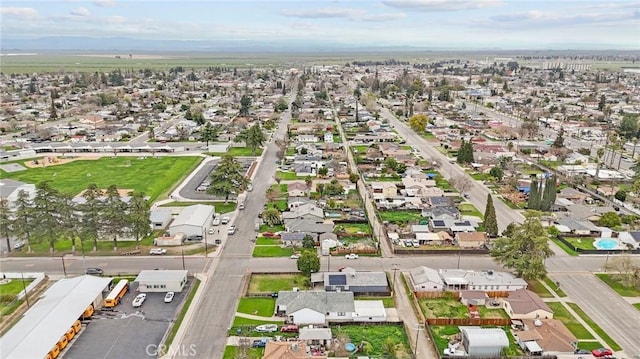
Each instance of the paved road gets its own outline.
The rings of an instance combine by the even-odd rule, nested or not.
[[[587,315],[602,327],[624,350],[624,354],[630,358],[640,354],[640,312],[616,293],[607,285],[590,273],[566,275],[555,273],[550,277],[555,281],[559,281],[562,289]],[[620,353],[616,353],[618,357],[623,357]]]
[[[183,348],[194,344],[199,355],[210,358],[221,358],[226,344],[226,340],[241,293],[244,275],[249,271],[249,265],[255,236],[254,227],[255,220],[266,203],[265,193],[272,182],[276,169],[276,146],[272,141],[264,151],[262,159],[257,168],[253,183],[254,190],[247,195],[246,208],[238,212],[234,222],[238,228],[236,234],[228,237],[221,256],[207,273],[208,278],[205,284],[202,300],[196,303],[194,320],[187,324],[187,330],[181,344]],[[290,109],[283,114],[280,124],[272,138],[284,137],[291,117]],[[179,352],[175,357],[183,358]]]
[[[449,163],[449,158],[438,151],[430,144],[417,134],[406,124],[402,121],[398,120],[390,111],[385,108],[381,108],[381,116],[389,121],[400,135],[406,140],[407,144],[411,145],[415,147],[432,159],[437,159],[442,163],[439,172],[447,179],[463,176],[468,176],[461,167],[454,163]],[[511,223],[522,223],[524,219],[522,215],[517,211],[510,208],[500,200],[496,199],[493,201],[497,216],[499,229],[501,232]],[[467,192],[470,198],[468,200],[475,205],[477,209],[484,213],[486,205],[487,196],[490,190],[477,181],[473,181],[471,187]]]

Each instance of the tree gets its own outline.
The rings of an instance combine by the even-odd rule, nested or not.
[[[56,120],[58,118],[57,111],[53,95],[53,91],[52,94],[50,108],[50,114],[49,118],[52,120]]]
[[[384,357],[397,358],[396,350],[397,344],[393,338],[389,337],[383,342],[382,350],[384,354],[386,354],[387,355]]]
[[[352,183],[357,183],[359,178],[359,175],[356,173],[350,173],[349,176],[349,181]]]
[[[462,140],[460,147],[457,154],[457,162],[463,164],[467,164],[472,163],[474,162],[473,145],[471,141],[468,141]]]
[[[117,251],[117,241],[118,237],[124,234],[127,223],[127,216],[126,212],[127,208],[127,204],[122,200],[116,185],[111,185],[106,189],[103,210],[103,222],[102,231],[110,235],[113,241],[114,252]]]
[[[328,168],[324,166],[318,169],[318,175],[322,176],[326,176],[328,173]]]
[[[150,205],[143,192],[132,192],[134,193],[129,193],[130,199],[127,210],[127,214],[128,226],[136,241],[136,249],[139,249],[139,239],[149,234],[151,229],[150,214]]]
[[[598,222],[599,225],[605,227],[612,228],[620,226],[622,223],[622,221],[619,215],[615,212],[608,212],[604,214],[603,214]]]
[[[275,107],[275,112],[279,112],[277,113],[283,112],[287,110],[289,106],[288,105],[284,98],[280,98],[277,103]]]
[[[14,209],[12,219],[10,225],[16,238],[26,242],[27,246],[27,251],[31,253],[32,233],[35,222],[34,203],[28,192],[21,190],[18,193],[17,197],[13,204]]]
[[[461,175],[450,179],[451,184],[456,188],[459,192],[464,193],[471,189],[473,185],[473,181],[469,176],[465,175]]]
[[[208,147],[210,141],[213,141],[217,139],[219,135],[220,131],[220,125],[214,126],[210,124],[212,123],[208,122],[201,128],[200,133],[200,141],[205,142],[206,142],[206,146]]]
[[[266,140],[266,136],[259,123],[255,123],[254,125],[249,128],[242,131],[234,138],[234,142],[244,141],[247,147],[251,149],[253,155],[255,156],[257,149],[263,145]]]
[[[562,126],[559,130],[555,139],[551,146],[552,147],[557,149],[565,147],[564,146],[564,130]]]
[[[0,198],[0,237],[4,237],[6,241],[7,251],[11,253],[10,235],[13,231],[12,230],[12,224],[9,207],[8,200],[4,198]]]
[[[270,226],[274,226],[279,224],[282,222],[281,215],[280,211],[275,207],[269,207],[262,212],[262,218],[266,224],[267,223]]]
[[[604,271],[612,271],[618,274],[613,274],[614,277],[620,278],[623,285],[629,287],[636,288],[640,288],[640,265],[635,264],[631,256],[629,255],[624,255],[622,256],[617,256],[607,263]]]
[[[622,189],[616,192],[614,196],[615,198],[616,199],[622,202],[626,201],[627,195],[628,194],[626,190]]]
[[[359,111],[358,107],[361,95],[360,86],[356,87],[356,88],[353,93],[356,100],[355,105],[355,120],[357,123],[359,119],[359,115],[358,111]]]
[[[504,176],[504,172],[501,166],[493,166],[489,172],[489,175],[495,178],[496,178],[497,181],[502,181],[502,180]]]
[[[244,95],[241,98],[240,102],[240,106],[239,115],[243,117],[245,117],[249,116],[249,113],[252,101],[250,96]]]
[[[34,237],[48,241],[50,247],[50,252],[53,253],[56,242],[64,231],[60,215],[61,211],[60,205],[61,199],[61,194],[56,190],[51,187],[49,181],[44,181],[36,184],[36,193],[33,201],[34,205],[34,216],[33,231]]]
[[[552,207],[555,202],[557,193],[556,180],[554,176],[548,176],[545,182],[541,200],[540,206],[539,210],[547,212],[550,211]]]
[[[485,209],[484,220],[484,224],[485,230],[488,236],[492,238],[497,237],[499,232],[498,231],[498,226],[496,212],[493,203],[492,197],[490,193],[487,196],[487,201]]]
[[[548,258],[553,255],[553,251],[549,248],[548,235],[540,221],[540,212],[534,211],[530,211],[525,214],[525,221],[520,225],[514,225],[509,237],[504,237],[494,240],[492,248],[490,252],[492,257],[499,263],[507,268],[513,269],[515,274],[527,280],[540,279],[545,277],[547,273],[544,262]]]
[[[530,184],[530,190],[528,195],[528,199],[527,208],[536,210],[540,208],[541,196],[539,184],[537,179],[533,179]]]
[[[625,137],[627,139],[631,139],[634,137],[638,137],[640,131],[640,127],[638,121],[640,115],[636,114],[630,114],[624,114],[623,118],[620,123],[618,130],[621,136]]]
[[[212,172],[210,176],[211,181],[211,185],[206,193],[226,198],[225,199],[226,203],[232,193],[240,193],[246,190],[250,180],[244,175],[244,171],[242,165],[232,156],[227,154],[223,156],[220,162]]]
[[[301,254],[300,258],[298,258],[297,263],[297,269],[306,277],[310,280],[311,273],[318,272],[320,268],[320,259],[318,255],[312,250],[304,250]]]
[[[421,134],[425,132],[426,131],[426,127],[429,122],[429,121],[428,117],[424,114],[416,114],[409,118],[408,124],[413,130],[419,134]]]
[[[302,243],[302,247],[306,249],[315,249],[316,243],[315,245],[315,241],[312,236],[311,236],[307,234],[303,237]]]
[[[92,240],[93,244],[93,252],[97,251],[97,241],[100,235],[101,229],[103,228],[102,219],[102,215],[104,204],[101,200],[102,192],[95,183],[91,183],[84,192],[83,195],[85,202],[78,207],[81,214],[79,225],[80,227],[80,234],[84,239]]]

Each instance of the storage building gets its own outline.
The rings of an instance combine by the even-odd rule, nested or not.
[[[199,204],[196,205],[185,207],[179,215],[174,219],[169,228],[169,232],[171,236],[175,236],[178,233],[183,233],[187,236],[204,236],[209,225],[214,216],[215,210],[214,206],[204,205]]]
[[[467,355],[471,357],[500,357],[501,355],[502,349],[509,346],[509,341],[504,330],[500,328],[485,328],[474,326],[459,326],[462,336],[462,342],[464,347],[467,351]]]
[[[169,291],[178,292],[182,291],[187,281],[187,270],[142,270],[134,281],[139,284],[138,291],[143,292],[167,292]]]

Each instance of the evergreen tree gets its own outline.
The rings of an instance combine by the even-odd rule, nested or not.
[[[496,212],[493,203],[491,194],[489,193],[487,197],[487,200],[484,217],[484,223],[485,231],[489,237],[497,237],[498,233],[498,226]]]
[[[564,146],[564,129],[561,127],[554,141],[551,146],[551,147],[556,148],[563,148]]]
[[[531,182],[530,186],[530,190],[528,200],[528,208],[531,209],[538,209],[540,200],[539,185],[537,179],[533,179]]]
[[[539,209],[543,211],[550,211],[552,207],[555,202],[556,196],[556,182],[554,177],[549,176],[546,180],[545,183],[542,195],[542,197]]]

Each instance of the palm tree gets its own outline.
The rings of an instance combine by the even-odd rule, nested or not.
[[[597,166],[595,176],[596,180],[598,178],[600,169],[601,161],[601,160],[605,153],[605,151],[603,147],[602,147],[598,149],[596,153],[596,164]]]
[[[280,212],[277,208],[273,207],[272,207],[265,209],[262,214],[262,218],[268,225],[273,226],[280,224],[282,221]]]

